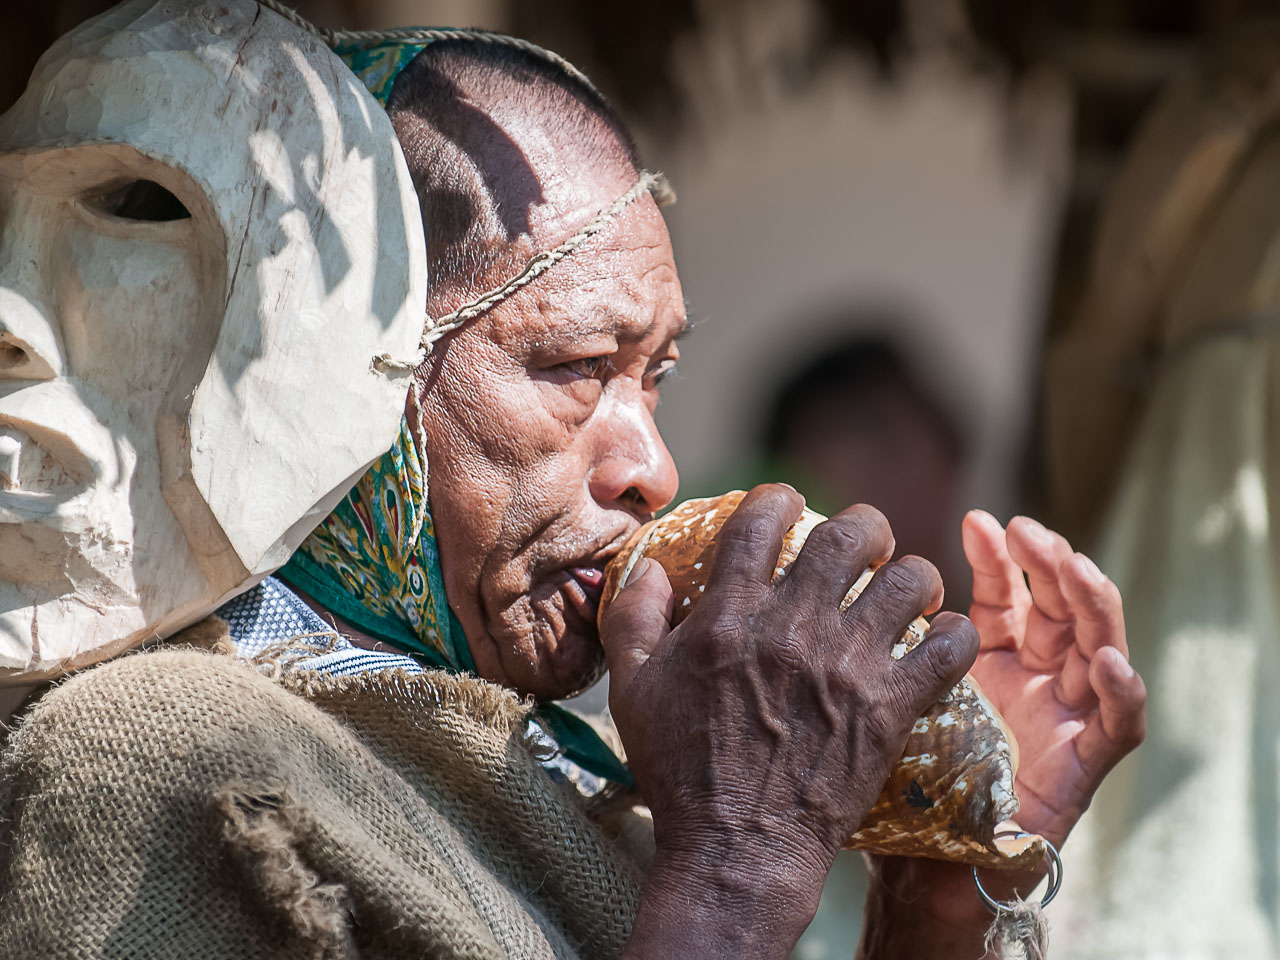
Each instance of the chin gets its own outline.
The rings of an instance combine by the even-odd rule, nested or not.
[[[538,699],[542,700],[567,698],[582,693],[596,683],[606,673],[606,663],[604,651],[599,641],[598,634],[594,632],[582,643],[581,652],[573,651],[579,655],[574,656],[568,665],[561,663],[557,664],[554,681],[550,686],[546,695],[532,694]]]
[[[595,621],[595,602],[567,585],[567,577],[557,576],[521,593],[490,599],[488,617],[484,617],[479,644],[466,632],[480,677],[537,700],[558,700],[581,693],[604,675],[604,650]]]
[[[479,672],[484,678],[541,701],[567,698],[582,692],[602,677],[605,671],[605,658],[595,624],[562,609],[549,610],[539,609],[543,604],[534,604],[532,611],[527,607],[519,611],[519,616],[503,617],[509,624],[508,629],[491,631],[487,639],[489,651],[497,656],[482,657],[473,645]]]

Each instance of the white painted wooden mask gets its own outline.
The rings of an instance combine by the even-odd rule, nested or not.
[[[410,376],[376,370],[374,356],[414,357],[427,301],[425,251],[416,197],[390,121],[352,74],[316,39],[249,0],[131,0],[63,37],[41,60],[22,99],[0,119],[0,684],[95,661],[195,621],[278,566],[397,435]]]

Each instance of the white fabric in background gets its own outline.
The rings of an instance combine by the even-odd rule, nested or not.
[[[1049,908],[1054,956],[1060,960],[1259,960],[1280,957],[1276,938],[1280,914],[1280,654],[1277,633],[1277,509],[1280,490],[1280,418],[1276,415],[1280,329],[1249,337],[1228,335],[1196,344],[1161,369],[1113,503],[1097,558],[1124,595],[1131,659],[1149,686],[1147,742],[1110,775],[1064,852],[1067,874],[1060,901]]]

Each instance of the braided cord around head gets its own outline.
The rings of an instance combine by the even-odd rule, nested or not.
[[[388,372],[402,372],[414,369],[422,363],[436,341],[497,305],[536,279],[557,263],[565,259],[613,222],[625,207],[646,193],[652,193],[660,207],[674,202],[675,195],[665,175],[643,170],[635,184],[571,236],[552,249],[533,256],[519,272],[498,286],[453,311],[438,318],[427,318],[420,344],[422,350],[413,361],[399,361],[385,354],[375,357],[374,368]]]
[[[663,174],[644,171],[632,187],[585,225],[559,245],[532,257],[521,271],[494,289],[478,297],[470,303],[440,318],[428,319],[422,345],[429,350],[430,344],[504,300],[534,280],[551,267],[571,254],[593,236],[607,227],[624,208],[643,194],[651,191],[660,199],[666,196],[670,188]]]

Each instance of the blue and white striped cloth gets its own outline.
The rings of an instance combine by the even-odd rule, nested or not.
[[[403,654],[367,650],[356,646],[336,632],[333,624],[324,620],[281,581],[269,576],[254,588],[223,605],[215,614],[227,623],[240,657],[251,658],[278,644],[296,642],[315,645],[320,651],[315,658],[304,658],[290,664],[294,668],[315,671],[334,676],[346,676],[375,671],[401,669],[416,676],[424,671],[415,659]]]
[[[225,604],[215,614],[226,622],[240,657],[250,659],[274,646],[287,643],[316,645],[318,655],[291,660],[290,669],[311,670],[333,676],[348,676],[365,673],[399,669],[415,676],[425,671],[415,659],[403,654],[373,651],[358,647],[342,636],[281,581],[268,576],[252,589]],[[529,737],[543,758],[542,765],[554,779],[571,781],[583,795],[594,796],[606,783],[563,756],[557,743],[543,727],[531,720],[529,724]]]

